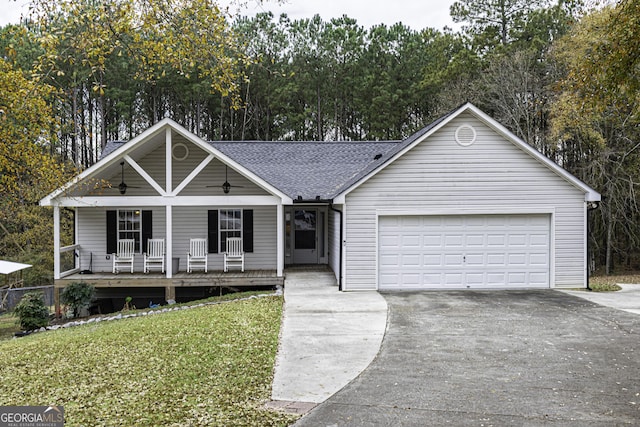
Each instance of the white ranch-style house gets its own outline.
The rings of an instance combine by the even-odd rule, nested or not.
[[[343,291],[372,290],[574,288],[587,286],[587,242],[588,210],[601,199],[597,192],[521,140],[469,102],[403,141],[365,142],[231,142],[203,140],[169,119],[164,119],[128,142],[110,142],[100,161],[40,201],[41,206],[53,206],[55,233],[55,285],[57,290],[80,278],[102,287],[164,287],[167,300],[175,296],[176,287],[218,285],[269,285],[282,283],[287,265],[328,265]],[[142,272],[148,239],[164,239],[164,271]],[[134,240],[133,272],[113,273],[113,257],[122,239]],[[186,272],[191,239],[206,239],[207,271]],[[245,272],[232,268],[225,274],[223,263],[228,238],[241,238]],[[75,242],[72,246],[60,247],[60,209],[72,209],[75,213]],[[71,265],[63,272],[64,260]]]

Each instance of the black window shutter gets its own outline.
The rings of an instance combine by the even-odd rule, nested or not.
[[[218,210],[208,210],[208,253],[218,253]]]
[[[146,253],[147,247],[147,243],[148,239],[152,239],[152,210],[142,210],[142,242],[141,251]]]
[[[106,213],[106,253],[108,254],[117,253],[117,211],[113,210],[108,210]]]
[[[254,236],[253,227],[253,210],[243,210],[243,252],[254,252],[253,243],[253,234]]]

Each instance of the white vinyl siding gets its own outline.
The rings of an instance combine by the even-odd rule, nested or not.
[[[470,113],[463,113],[448,124],[347,195],[346,200],[346,249],[345,290],[377,289],[378,215],[407,214],[413,215],[500,214],[519,212],[553,212],[554,226],[550,231],[552,240],[550,268],[551,287],[583,287],[585,283],[585,213],[584,192],[572,185],[511,142],[502,137]],[[462,124],[474,126],[478,139],[470,146],[460,146],[454,139],[455,130]]]
[[[78,225],[78,230],[77,241],[80,245],[81,270],[89,269],[89,264],[92,257],[92,271],[96,273],[105,272],[111,272],[113,264],[111,258],[112,254],[106,253],[106,211],[115,209],[91,208],[78,208],[76,218]],[[166,228],[166,211],[164,207],[149,207],[143,209],[152,211],[153,224],[152,225],[152,234],[153,238],[165,238]],[[143,267],[143,259],[141,254],[135,256],[134,265],[134,271],[142,271]]]
[[[253,209],[254,252],[245,254],[245,269],[249,270],[262,269],[276,269],[277,244],[276,227],[276,206],[271,207],[243,207],[243,209]],[[173,229],[174,233],[174,257],[180,257],[180,268],[182,272],[186,269],[186,255],[188,251],[190,238],[207,238],[208,232],[208,207],[174,207],[173,211],[174,219]],[[215,254],[211,253],[208,257],[209,266],[210,270],[223,270],[223,253]],[[229,209],[234,207],[211,207],[211,209]]]
[[[77,240],[81,247],[81,269],[89,269],[90,254],[93,253],[93,272],[111,272],[112,266],[111,255],[106,253],[106,209],[96,208],[79,208],[77,216],[78,226],[78,233]],[[247,206],[242,209],[253,209],[254,247],[254,253],[245,253],[245,265],[248,270],[257,269],[276,269],[276,252],[277,248],[276,223],[276,206]],[[180,271],[184,272],[186,268],[186,258],[189,248],[189,238],[207,238],[208,211],[209,207],[173,207],[173,257],[180,258]],[[153,210],[153,238],[166,238],[166,207],[150,207],[143,210]],[[214,270],[223,270],[223,254],[209,254],[209,269]],[[134,271],[142,271],[143,265],[142,255],[135,257]],[[234,208],[230,207],[210,207],[213,208]]]

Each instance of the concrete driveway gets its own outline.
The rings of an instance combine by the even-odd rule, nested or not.
[[[384,294],[390,311],[387,331],[377,357],[360,376],[297,422],[295,426],[420,426],[429,425],[476,426],[535,426],[542,425],[587,426],[640,425],[640,316],[600,305],[565,293],[547,291],[433,292]]]

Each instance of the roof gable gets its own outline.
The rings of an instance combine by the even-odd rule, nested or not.
[[[211,154],[272,194],[282,199],[284,203],[290,203],[288,196],[247,169],[242,165],[218,150],[194,134],[190,132],[169,118],[165,118],[126,143],[118,142],[108,144],[101,156],[100,160],[60,188],[40,200],[40,206],[52,206],[56,198],[65,196],[74,187],[93,178],[99,177],[107,171],[119,166],[120,161],[135,150],[142,147],[146,144],[150,144],[152,140],[167,131],[175,132],[205,151]]]
[[[362,170],[360,174],[345,184],[338,194],[333,198],[335,203],[339,204],[344,202],[347,195],[389,165],[448,124],[454,119],[467,111],[472,114],[487,126],[546,167],[552,172],[558,175],[575,187],[584,192],[586,201],[600,201],[600,194],[515,135],[489,116],[470,103],[467,103],[435,121],[430,125],[420,130],[387,153],[382,162],[368,170]]]

